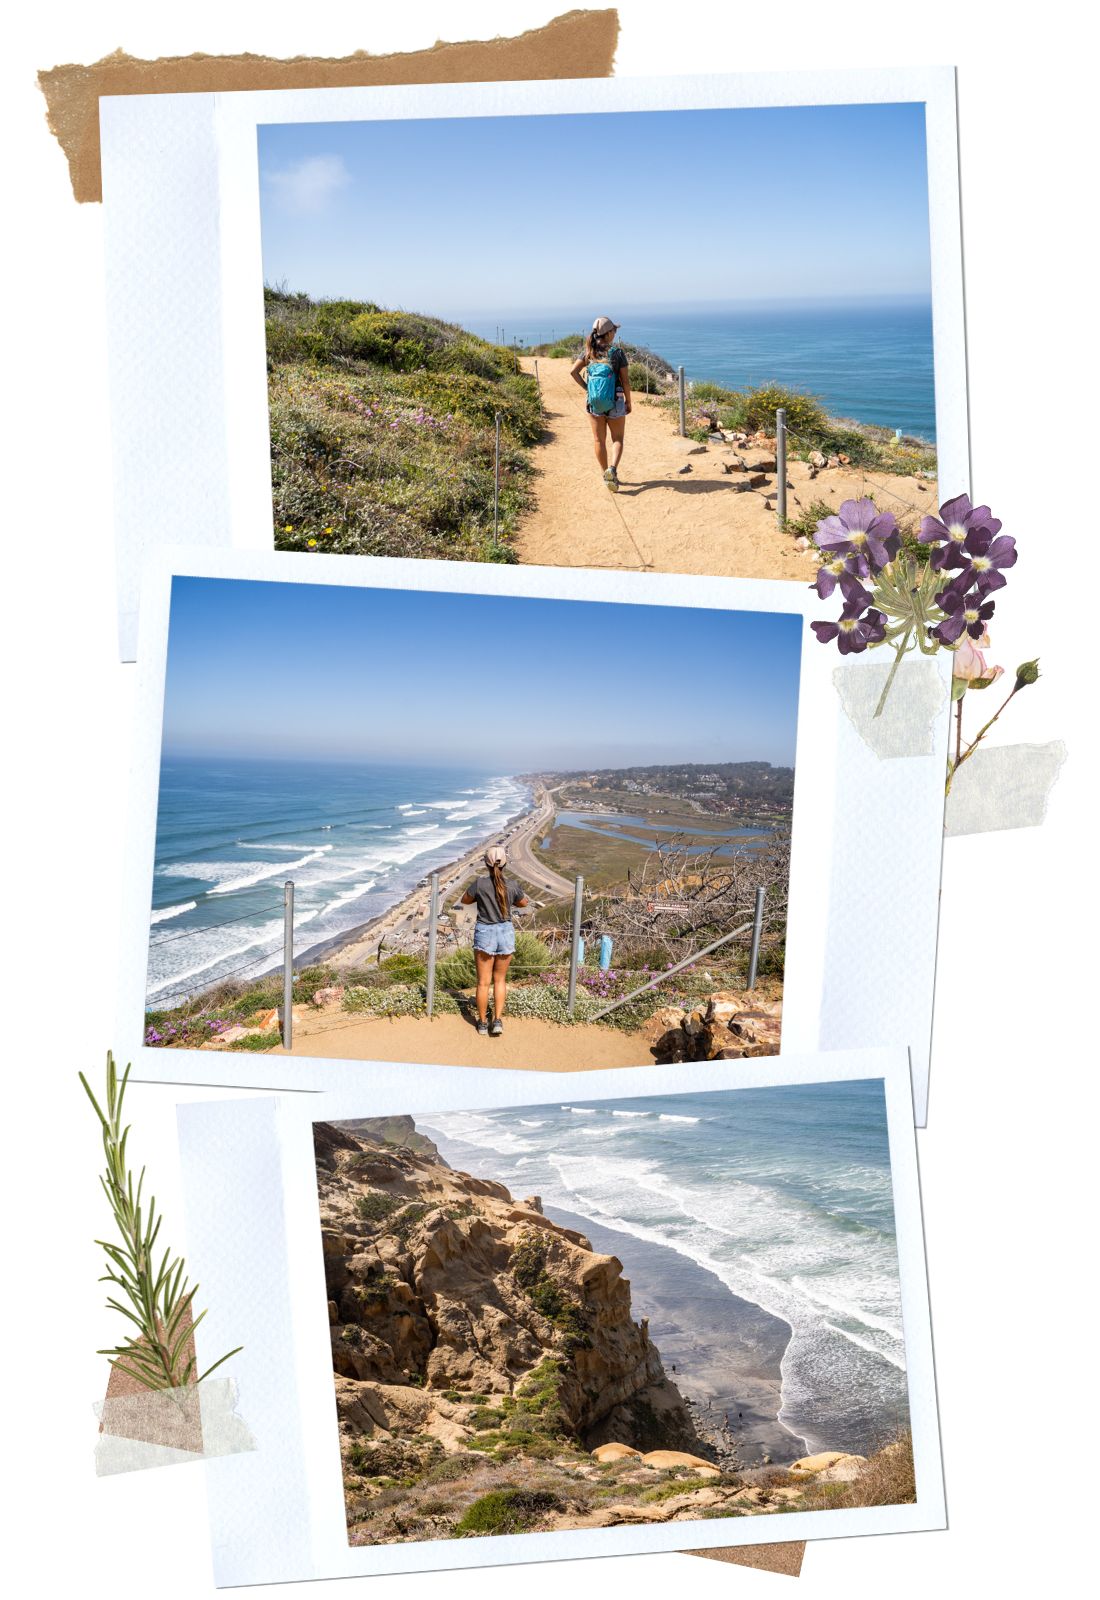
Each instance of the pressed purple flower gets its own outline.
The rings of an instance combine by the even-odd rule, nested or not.
[[[819,642],[826,643],[836,640],[841,654],[860,653],[872,645],[882,642],[885,636],[886,618],[885,614],[869,604],[871,596],[856,582],[860,594],[847,601],[838,620],[834,622],[812,622],[811,626]]]
[[[871,498],[844,501],[838,513],[825,518],[818,524],[815,537],[819,548],[831,555],[850,555],[869,560],[876,570],[883,568],[897,555],[901,543],[895,517],[889,512],[880,512]]]
[[[987,591],[980,582],[974,587],[968,587],[969,572],[936,595],[936,604],[946,613],[944,621],[931,629],[931,635],[943,644],[953,644],[966,632],[974,639],[979,639],[984,633],[995,609],[995,601],[985,599]]]
[[[819,569],[813,586],[820,598],[827,599],[832,595],[838,583],[846,575],[863,578],[870,576],[870,565],[865,556],[858,554],[846,556],[838,555],[823,563]]]
[[[963,494],[944,503],[940,508],[940,517],[926,516],[922,518],[919,541],[926,544],[938,544],[940,548],[932,552],[930,559],[933,566],[941,570],[947,570],[963,565],[962,548],[971,534],[988,531],[990,539],[1000,531],[1002,523],[993,516],[988,506],[973,507],[968,496]]]

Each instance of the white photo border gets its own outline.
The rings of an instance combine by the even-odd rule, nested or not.
[[[949,715],[949,661],[929,658],[943,685],[943,705],[935,723],[931,754],[880,760],[846,716],[833,682],[836,653],[819,646],[807,626],[802,637],[781,1052],[799,1055],[842,1049],[905,1047],[911,1052],[915,1122],[926,1121],[943,835],[943,790]],[[172,583],[176,576],[550,599],[659,608],[664,606],[813,617],[819,603],[812,589],[781,581],[444,562],[152,546],[147,552],[142,608],[138,701],[126,878],[123,888],[118,1020],[119,1049],[141,1080],[286,1090],[352,1090],[361,1079],[364,1064],[318,1057],[147,1047],[143,1040]],[[845,670],[862,671],[875,666],[866,655],[849,659]],[[424,1067],[395,1063],[395,1075]],[[900,884],[903,902],[888,889]]]
[[[919,102],[925,107],[939,482],[952,495],[970,488],[962,263],[954,68],[924,66],[658,78],[550,81],[110,97],[100,100],[105,247],[121,654],[128,661],[135,653],[142,549],[153,542],[269,549],[273,546],[257,128],[261,125],[335,121]]]
[[[312,1133],[315,1120],[537,1105],[553,1085],[528,1073],[440,1068],[399,1080],[391,1069],[373,1066],[354,1094],[192,1103],[178,1107],[189,1258],[210,1309],[202,1331],[209,1348],[244,1344],[229,1370],[239,1383],[241,1408],[260,1445],[251,1455],[207,1462],[215,1584],[222,1586],[721,1547],[944,1528],[946,1520],[921,1211],[906,1056],[903,1051],[857,1051],[821,1057],[639,1069],[569,1075],[569,1098],[586,1101],[874,1079],[884,1082],[917,1495],[916,1504],[657,1526],[536,1533],[478,1539],[351,1548],[347,1542]]]

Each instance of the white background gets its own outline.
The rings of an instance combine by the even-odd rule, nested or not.
[[[564,1582],[581,1595],[610,1582],[645,1600],[689,1584],[694,1594],[955,1595],[973,1588],[1080,1594],[1092,1569],[1092,1448],[1096,1433],[1090,1221],[1095,1185],[1093,889],[1092,584],[1094,577],[1095,294],[1091,204],[1095,58],[1083,35],[1085,8],[1057,2],[1029,12],[929,0],[922,7],[786,2],[782,12],[705,1],[673,10],[623,0],[620,74],[955,62],[958,66],[974,488],[1020,540],[1022,555],[999,609],[995,657],[1007,666],[1040,653],[1045,679],[1010,708],[1005,739],[1065,737],[1070,753],[1043,829],[947,841],[930,1127],[919,1138],[951,1531],[810,1545],[800,1582],[675,1555],[465,1574],[445,1581],[456,1600],[555,1600]],[[62,61],[89,61],[121,45],[138,55],[255,49],[283,55],[427,47],[439,37],[489,36],[548,21],[555,6],[524,3],[287,8],[197,0],[176,10],[105,0],[93,8],[58,1],[16,11],[17,46],[5,52],[3,88],[9,216],[4,262],[5,521],[4,681],[10,706],[4,824],[5,1243],[8,1511],[5,1574],[16,1593],[138,1600],[193,1600],[211,1593],[202,1466],[96,1481],[92,1407],[106,1376],[93,1348],[115,1336],[100,1302],[95,1130],[74,1078],[79,1066],[98,1076],[111,1034],[134,673],[118,665],[105,396],[99,208],[72,203],[63,155],[47,133],[33,71]],[[135,1143],[151,1167],[174,1237],[181,1235],[172,1090],[134,1090]],[[340,1592],[429,1600],[438,1578],[350,1580]],[[768,216],[764,174],[715,175],[715,190]],[[826,185],[844,207],[844,173],[818,172],[808,150],[805,183]],[[852,215],[852,249],[874,249],[874,214]],[[898,960],[906,955],[906,906],[897,905]],[[612,153],[599,152],[610,196],[615,192]],[[333,1595],[332,1586],[300,1585],[294,1596]]]

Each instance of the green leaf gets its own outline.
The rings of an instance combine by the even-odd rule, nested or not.
[[[951,697],[953,702],[960,701],[966,693],[969,686],[968,680],[960,678],[953,677],[952,682]]]
[[[993,679],[975,679],[970,681],[968,687],[974,690],[984,690],[989,688],[995,680]]]
[[[232,1350],[222,1357],[205,1371],[198,1380],[201,1384],[213,1371],[236,1354],[241,1352],[244,1347],[242,1346]]]

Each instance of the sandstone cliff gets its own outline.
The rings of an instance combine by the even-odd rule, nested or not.
[[[619,1259],[594,1252],[587,1238],[546,1218],[536,1195],[517,1202],[503,1185],[452,1170],[407,1118],[314,1127],[323,1245],[349,1537],[353,1543],[505,1533],[537,1527],[591,1527],[774,1511],[805,1494],[805,1486],[731,1471],[695,1432],[689,1408],[665,1372],[644,1318],[637,1320]]]

